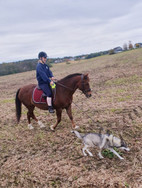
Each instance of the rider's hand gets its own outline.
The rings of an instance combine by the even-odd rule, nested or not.
[[[57,79],[54,77],[51,78],[52,81],[57,82]]]
[[[50,85],[53,85],[55,83],[52,81],[51,80]]]
[[[54,80],[58,80],[54,77],[50,78],[54,81]]]

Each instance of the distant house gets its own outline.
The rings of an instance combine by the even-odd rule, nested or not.
[[[119,53],[123,51],[123,49],[119,46],[120,47],[116,47],[113,49],[114,53]]]
[[[70,61],[74,61],[75,60],[74,57],[72,57],[68,59]]]
[[[83,59],[81,60],[85,59],[85,56],[83,56],[79,59]]]
[[[53,62],[55,63],[57,63],[55,64],[60,63],[64,61],[62,59],[58,59]]]

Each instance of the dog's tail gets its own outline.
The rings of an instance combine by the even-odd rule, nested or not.
[[[75,133],[76,136],[80,139],[82,139],[82,137],[80,133],[77,131],[73,130],[70,132]]]

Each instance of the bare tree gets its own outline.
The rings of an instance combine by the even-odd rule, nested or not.
[[[130,50],[132,50],[134,48],[132,43],[130,42],[132,41],[129,41],[129,45],[128,45]]]

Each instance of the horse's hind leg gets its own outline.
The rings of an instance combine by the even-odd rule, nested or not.
[[[35,127],[32,126],[30,118],[32,117],[32,119],[33,119],[37,122],[40,127],[40,128],[44,128],[46,126],[44,124],[35,117],[34,110],[35,107],[33,106],[34,107],[27,109],[29,110],[27,114],[27,116],[29,124],[28,125],[29,129],[33,129]]]
[[[28,127],[30,130],[34,129],[34,128],[31,123],[31,119],[33,112],[34,108],[29,108],[27,114],[28,123]]]

